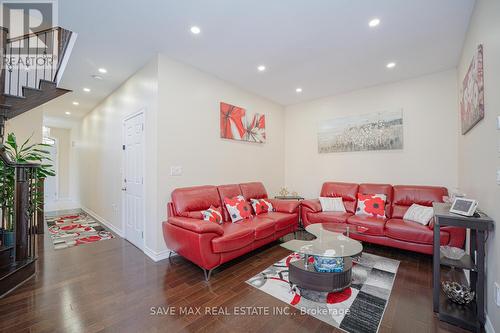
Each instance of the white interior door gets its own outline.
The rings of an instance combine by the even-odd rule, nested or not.
[[[58,195],[58,162],[57,145],[57,141],[54,140],[54,144],[49,147],[46,147],[46,150],[50,152],[51,161],[44,161],[44,163],[52,164],[56,174],[56,176],[50,176],[45,179],[44,184],[44,201],[47,203],[52,203],[58,200]]]
[[[142,250],[143,246],[144,214],[144,167],[144,115],[142,112],[126,119],[123,126],[124,132],[123,157],[124,175],[122,188],[123,198],[123,213],[125,225],[125,236],[127,240]]]

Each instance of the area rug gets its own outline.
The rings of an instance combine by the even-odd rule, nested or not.
[[[47,217],[45,218],[52,241],[55,249],[61,249],[80,245],[114,238],[113,234],[107,230],[97,221],[85,212],[79,212],[75,213],[63,215]]]
[[[392,290],[393,284],[399,265],[399,261],[370,254],[364,253],[353,261],[352,276],[352,286],[343,291],[335,293],[319,292],[301,289],[294,285],[291,285],[288,279],[288,267],[290,262],[302,259],[301,255],[293,253],[245,282],[276,298],[299,309],[301,313],[310,315],[330,325],[350,333],[374,333],[378,331],[386,307]]]

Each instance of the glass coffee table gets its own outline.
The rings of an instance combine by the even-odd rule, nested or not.
[[[295,261],[289,263],[289,281],[297,287],[315,291],[326,292],[338,292],[350,287],[352,279],[352,258],[361,255],[363,248],[362,243],[349,237],[354,234],[361,234],[367,231],[368,228],[350,225],[333,223],[319,223],[306,226],[306,231],[317,237],[313,240],[291,240],[280,245],[287,249],[303,255],[302,259]]]

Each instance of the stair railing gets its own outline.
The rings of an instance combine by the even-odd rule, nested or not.
[[[39,181],[37,175],[38,164],[24,163],[16,163],[9,157],[4,146],[0,144],[0,199],[2,238],[2,245],[9,245],[13,246],[13,255],[16,261],[22,261],[30,259],[35,259],[37,255],[37,246],[36,242],[37,226],[36,216],[37,202],[39,187]],[[10,244],[5,244],[7,234],[13,232],[13,237]]]
[[[3,51],[4,91],[5,94],[23,97],[23,87],[39,89],[40,80],[46,80],[59,84],[66,66],[74,44],[76,40],[76,34],[60,27],[54,27],[29,34],[12,38],[6,40],[6,44]]]

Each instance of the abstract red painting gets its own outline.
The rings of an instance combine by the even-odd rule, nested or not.
[[[244,108],[221,102],[220,105],[220,132],[221,138],[243,141],[255,142],[260,143],[264,143],[266,138],[265,131],[265,115],[257,113],[249,114]]]
[[[462,128],[462,134],[466,134],[470,130],[482,119],[484,118],[484,95],[483,50],[482,45],[479,45],[475,54],[470,64],[468,71],[465,76],[462,85],[460,103],[461,122]]]

